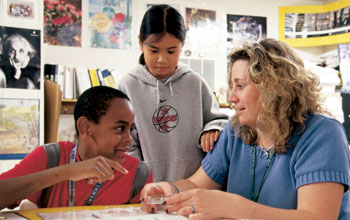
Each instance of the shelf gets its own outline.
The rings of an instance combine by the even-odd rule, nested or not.
[[[76,102],[76,99],[62,99],[61,111],[59,112],[62,114],[73,114],[74,110],[74,106]],[[219,104],[219,107],[222,108],[232,108],[232,105],[228,104],[224,103],[226,104]]]
[[[61,109],[60,113],[63,114],[73,114],[74,110],[75,102],[76,104],[76,99],[62,99]]]

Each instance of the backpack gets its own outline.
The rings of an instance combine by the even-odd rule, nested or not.
[[[129,205],[131,201],[141,190],[146,183],[151,171],[151,170],[148,165],[144,162],[143,161],[139,161],[132,187],[131,188],[128,203]],[[47,164],[46,169],[52,168],[57,166],[59,165],[60,155],[60,148],[58,143],[49,143],[51,144],[47,144],[43,145],[44,148],[46,152],[47,158]],[[53,185],[42,190],[42,194],[41,198],[39,202],[39,207],[42,208],[46,208],[48,204],[49,199],[52,189]]]

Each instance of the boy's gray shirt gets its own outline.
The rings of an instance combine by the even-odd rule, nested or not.
[[[123,78],[119,83],[119,89],[126,93],[129,97],[135,113],[135,120],[136,130],[132,133],[133,141],[131,148],[130,154],[143,160],[151,167],[155,182],[162,181],[173,181],[189,177],[200,167],[201,161],[205,155],[199,144],[201,134],[205,131],[216,129],[221,131],[228,120],[228,116],[224,113],[219,111],[219,107],[214,95],[203,78],[199,74],[195,73],[187,66],[179,63],[175,73],[168,78],[164,83],[153,76],[144,65],[140,65]]]

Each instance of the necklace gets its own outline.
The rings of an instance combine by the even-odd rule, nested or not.
[[[251,195],[251,200],[257,202],[261,189],[264,183],[268,173],[269,168],[275,156],[275,152],[273,152],[271,157],[269,159],[267,163],[267,165],[264,172],[261,182],[256,193],[256,195],[254,195],[255,176],[256,160],[256,146],[254,146],[253,151],[252,169],[252,178]]]
[[[269,158],[269,154],[270,150],[274,147],[274,145],[273,143],[270,147],[266,148],[261,148],[261,149],[264,153],[265,154],[265,158],[268,159]]]

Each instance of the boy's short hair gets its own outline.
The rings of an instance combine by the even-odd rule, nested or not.
[[[111,87],[105,86],[94,86],[84,91],[79,97],[75,105],[74,110],[74,114],[75,128],[78,137],[79,135],[77,127],[77,122],[80,117],[85,116],[88,120],[98,124],[100,118],[107,113],[111,103],[115,98],[119,98],[126,99],[130,101],[129,97],[126,94],[119,90]]]

